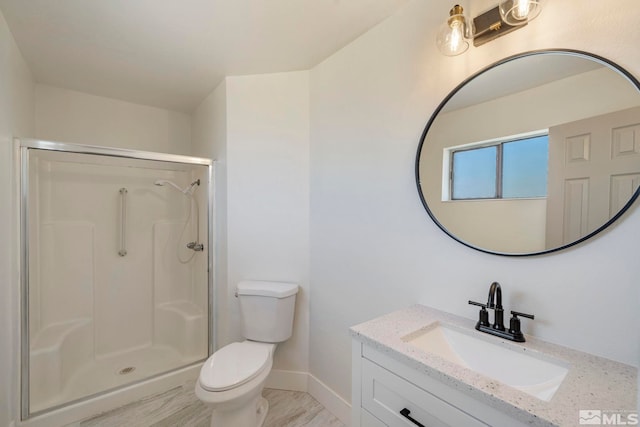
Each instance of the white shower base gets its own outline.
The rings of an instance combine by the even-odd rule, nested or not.
[[[94,359],[78,367],[65,384],[61,393],[44,401],[31,401],[31,411],[35,412],[98,393],[148,378],[155,375],[195,362],[197,359],[184,357],[176,350],[167,346],[155,345]]]
[[[113,391],[99,394],[89,399],[80,401],[74,404],[64,405],[57,409],[40,414],[18,423],[18,427],[49,427],[56,426],[77,425],[80,420],[117,408],[148,396],[163,392],[182,385],[188,381],[195,381],[198,377],[202,364],[196,363],[189,366],[136,383],[128,385]]]

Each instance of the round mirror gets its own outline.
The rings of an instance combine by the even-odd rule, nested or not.
[[[419,195],[429,215],[451,237],[474,249],[495,254],[519,256],[547,253],[568,247],[595,235],[619,218],[638,196],[640,181],[640,85],[636,79],[620,67],[603,58],[582,52],[554,50],[525,53],[505,59],[472,76],[452,91],[436,110],[425,128],[418,149],[415,169]]]

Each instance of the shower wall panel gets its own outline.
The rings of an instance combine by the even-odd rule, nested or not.
[[[73,319],[92,318],[94,305],[94,235],[95,228],[93,223],[84,221],[77,221],[71,222],[60,221],[43,223],[41,227],[40,240],[41,277],[47,280],[41,280],[40,293],[40,318],[43,325],[49,325],[65,322]]]
[[[153,224],[153,276],[155,288],[154,300],[157,305],[173,301],[182,301],[191,300],[192,269],[188,263],[179,262],[189,256],[186,247],[178,246],[180,236],[185,224],[184,222],[174,222],[160,221]]]

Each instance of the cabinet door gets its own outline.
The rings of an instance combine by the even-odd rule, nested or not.
[[[361,422],[360,426],[353,426],[356,427],[386,427],[388,426],[372,415],[367,411],[361,408],[360,418]]]
[[[421,424],[427,427],[486,427],[486,424],[393,373],[366,359],[362,359],[362,407],[390,427],[406,427]],[[409,409],[408,418],[400,413]],[[409,417],[416,421],[410,421]]]

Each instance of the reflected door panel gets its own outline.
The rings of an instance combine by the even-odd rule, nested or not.
[[[547,247],[561,246],[579,239],[592,232],[615,216],[638,188],[638,170],[640,170],[640,107],[638,107],[553,127],[549,129],[549,191],[547,207],[547,226],[546,243]]]

